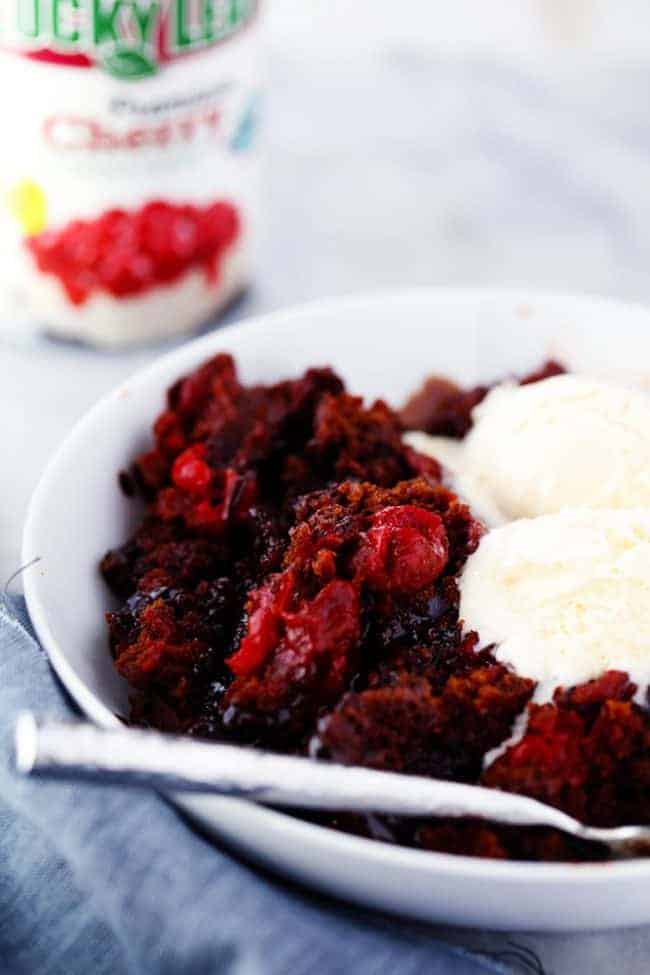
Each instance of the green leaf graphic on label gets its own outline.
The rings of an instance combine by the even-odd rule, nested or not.
[[[156,65],[139,52],[131,50],[117,50],[103,57],[103,66],[106,71],[115,77],[127,80],[135,80],[151,76],[156,73]]]

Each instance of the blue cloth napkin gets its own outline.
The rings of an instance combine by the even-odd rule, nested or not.
[[[20,779],[11,768],[11,738],[17,712],[26,708],[55,717],[68,717],[73,709],[30,630],[22,599],[0,604],[0,723],[4,740],[0,762],[0,972],[15,975],[96,975],[129,973],[239,975],[328,975],[334,973],[385,975],[468,975],[483,971],[500,973],[523,970],[506,945],[501,959],[443,943],[425,926],[396,921],[311,896],[249,867],[198,835],[170,805],[155,794],[82,784],[68,784]]]

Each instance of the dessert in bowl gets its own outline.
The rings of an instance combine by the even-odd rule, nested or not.
[[[78,489],[79,516],[92,518],[106,504],[97,535],[72,561],[92,577],[92,605],[83,619],[93,646],[67,670],[54,648],[84,632],[62,608],[60,591],[33,576],[26,586],[35,622],[59,672],[90,715],[104,722],[128,711],[123,686],[112,673],[100,618],[108,602],[95,568],[105,548],[104,575],[119,598],[110,618],[112,648],[119,671],[131,684],[130,720],[170,729],[354,763],[485,784],[533,795],[600,825],[648,819],[644,773],[647,728],[642,669],[643,632],[635,633],[628,652],[583,653],[593,616],[587,596],[613,591],[606,606],[616,614],[626,569],[636,598],[644,598],[642,477],[629,508],[613,477],[606,505],[591,497],[578,507],[545,510],[564,489],[547,478],[525,520],[466,457],[482,453],[472,447],[500,397],[537,395],[556,404],[572,398],[548,392],[596,371],[597,334],[581,367],[582,336],[616,312],[605,303],[534,298],[532,318],[522,316],[522,296],[433,293],[313,309],[222,333],[178,352],[98,407],[67,445],[68,458],[85,448],[84,467],[101,490],[91,503]],[[335,819],[335,830],[221,800],[191,800],[186,803],[210,827],[293,874],[341,893],[418,916],[515,926],[567,926],[594,923],[587,903],[605,912],[609,923],[642,917],[621,909],[612,890],[640,891],[650,873],[647,863],[579,865],[567,861],[602,859],[603,852],[547,830],[521,830],[474,822]],[[467,338],[477,336],[477,318],[512,346],[489,372],[471,375]],[[56,539],[44,537],[43,504],[37,494],[27,532],[25,556],[42,555],[45,577]],[[431,372],[450,373],[466,387],[437,381],[401,415],[372,399],[385,391],[396,407]],[[144,511],[103,481],[132,460]],[[540,632],[553,648],[573,626],[569,667],[548,670]],[[547,896],[566,896],[585,895],[584,916],[567,918]],[[555,366],[530,376],[562,337],[569,377]],[[644,344],[645,312],[626,308],[630,339]],[[519,373],[528,384],[477,388],[475,381]],[[329,360],[351,388],[368,394],[365,404],[347,392],[332,370],[303,370]],[[172,387],[152,444],[146,434],[165,387]],[[54,463],[39,493],[64,488],[62,465]],[[404,354],[397,370],[393,359],[395,320],[403,321]],[[601,638],[622,633],[604,613],[593,631]],[[505,456],[498,463],[514,497],[531,495],[509,475]],[[535,592],[536,579],[547,614],[535,619]],[[495,896],[487,900],[472,886],[481,877]],[[240,381],[228,353],[234,353],[245,374]],[[514,457],[539,461],[518,444]],[[549,579],[549,552],[561,583]],[[504,570],[503,550],[516,554]],[[428,431],[405,436],[407,425]],[[533,890],[536,904],[518,895]],[[236,824],[223,812],[238,809]]]

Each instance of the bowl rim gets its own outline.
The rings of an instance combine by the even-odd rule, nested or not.
[[[595,307],[621,313],[650,313],[650,309],[641,302],[629,302],[595,294],[566,294],[535,289],[488,287],[424,287],[389,289],[312,300],[259,315],[254,314],[165,351],[100,398],[74,425],[50,458],[32,494],[25,519],[22,544],[22,569],[25,599],[34,630],[56,675],[84,714],[102,727],[124,727],[117,717],[77,676],[49,626],[47,604],[41,597],[37,567],[32,554],[38,550],[40,512],[56,482],[59,469],[74,455],[78,444],[104,414],[111,411],[115,399],[123,399],[130,387],[145,386],[177,361],[179,375],[194,362],[215,353],[223,342],[250,329],[289,327],[294,320],[317,314],[349,314],[360,308],[386,302],[397,304],[424,300],[471,304],[498,300],[525,304],[543,302],[584,310]],[[398,868],[479,879],[584,887],[647,877],[650,881],[650,859],[581,863],[498,860],[422,850],[384,843],[304,821],[294,816],[241,800],[227,799],[249,816],[254,815],[261,826],[291,830],[296,839],[306,844],[329,845],[331,853],[343,856],[353,852],[372,857],[376,862]],[[184,796],[171,796],[176,805],[185,806]]]

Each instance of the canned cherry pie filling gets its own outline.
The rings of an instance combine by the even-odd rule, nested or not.
[[[7,129],[15,134],[0,163],[0,293],[16,295],[33,324],[51,333],[101,346],[125,345],[191,331],[223,310],[249,283],[258,216],[258,170],[257,131],[260,88],[258,61],[260,18],[257,0],[11,0],[0,26],[0,62],[7,89],[21,94],[7,103]]]

